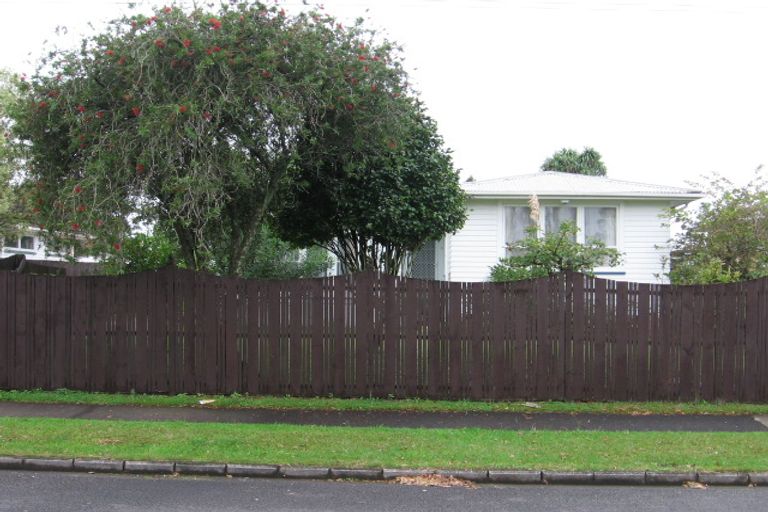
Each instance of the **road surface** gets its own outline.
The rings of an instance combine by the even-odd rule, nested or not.
[[[476,512],[501,510],[533,512],[556,511],[613,512],[621,509],[633,512],[650,511],[724,511],[731,512],[764,510],[768,499],[768,488],[724,487],[695,490],[675,487],[519,486],[481,485],[477,489],[412,487],[388,483],[366,483],[267,479],[148,477],[128,475],[97,475],[47,472],[43,473],[0,470],[0,512],[108,512],[154,511],[161,512],[309,511],[417,511],[422,512],[459,510]]]

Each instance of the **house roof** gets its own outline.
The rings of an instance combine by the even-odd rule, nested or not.
[[[601,176],[590,176],[550,171],[511,176],[502,178],[462,183],[462,187],[470,196],[494,198],[507,197],[528,197],[534,194],[541,197],[592,197],[673,199],[683,203],[705,197],[702,192],[694,189],[650,184],[618,180]]]

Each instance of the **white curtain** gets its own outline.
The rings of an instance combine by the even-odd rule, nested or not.
[[[577,207],[545,207],[545,233],[557,233],[564,222],[569,222],[576,227],[577,223]],[[575,235],[570,237],[575,242]]]
[[[584,220],[585,226],[585,240],[595,239],[603,242],[607,247],[615,247],[617,235],[616,226],[616,209],[612,207],[588,207],[584,209],[585,216]]]
[[[504,208],[505,218],[505,244],[508,245],[523,239],[527,236],[526,229],[534,223],[530,217],[530,209],[526,206],[507,206]]]

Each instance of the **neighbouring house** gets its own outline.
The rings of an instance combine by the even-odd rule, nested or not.
[[[77,262],[68,262],[65,255],[48,250],[38,228],[34,227],[28,227],[18,236],[10,238],[0,238],[0,260],[18,255],[24,256],[27,261],[64,269],[67,275],[78,275],[95,273],[98,269],[97,259],[91,256],[77,256]]]
[[[468,217],[462,230],[439,241],[429,243],[413,256],[412,277],[473,282],[489,280],[490,268],[505,256],[508,244],[524,237],[531,222],[528,201],[535,193],[540,203],[539,227],[542,233],[557,231],[561,222],[574,221],[579,228],[578,239],[597,238],[622,253],[623,260],[619,267],[602,267],[594,270],[598,276],[619,280],[652,283],[667,283],[665,265],[669,257],[670,224],[665,213],[670,207],[682,206],[705,195],[694,189],[630,182],[603,177],[554,172],[538,172],[497,179],[466,182],[462,185],[468,196]]]

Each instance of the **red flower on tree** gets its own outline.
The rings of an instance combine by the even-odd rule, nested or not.
[[[222,24],[222,22],[216,18],[214,17],[213,17],[208,20],[213,30],[217,30],[221,28]]]
[[[187,107],[184,105],[180,105],[178,108],[178,112],[183,114],[183,113],[187,112]]]
[[[104,116],[104,112],[102,111],[97,111],[95,115],[97,118],[102,119]]]
[[[108,56],[112,56],[114,55],[114,51],[110,49],[109,49],[105,51],[105,54]]]
[[[163,49],[166,45],[165,42],[161,39],[157,39],[154,43],[156,47]]]
[[[47,107],[48,106],[47,102],[43,101],[41,101],[40,103],[39,101],[38,107],[42,109]]]
[[[77,211],[81,213],[86,211],[86,209],[87,209],[85,205],[82,204],[77,207]]]
[[[364,61],[366,60],[366,56],[364,55],[359,55],[358,58],[359,61]]]
[[[80,185],[76,185],[73,190],[74,193],[76,194],[80,194],[82,191],[82,189]]]
[[[78,223],[72,223],[71,226],[72,230],[77,231],[80,229],[80,224]]]
[[[345,106],[346,110],[350,111],[354,110],[355,106],[353,103],[347,103]]]
[[[96,227],[101,227],[103,225],[103,221],[99,219],[96,219],[94,223]]]
[[[142,112],[140,107],[132,107],[131,112],[134,117],[138,117],[141,115],[141,111]]]
[[[120,251],[121,249],[121,244],[118,242],[117,242],[113,244],[113,246],[116,251]]]
[[[126,61],[126,58],[124,57],[120,57],[120,58],[117,63],[119,64],[117,65],[124,65]]]
[[[137,163],[135,167],[137,173],[143,173],[145,169],[145,166],[141,163]]]
[[[210,112],[206,111],[204,111],[202,115],[203,118],[207,121],[211,121],[212,119],[212,115]]]
[[[190,39],[184,39],[182,43],[185,48],[189,48],[191,46],[192,42]]]
[[[163,12],[167,14],[169,14],[174,10],[170,7],[167,6],[163,8]]]
[[[86,111],[86,107],[81,104],[77,106],[76,109],[79,113],[83,113]]]

